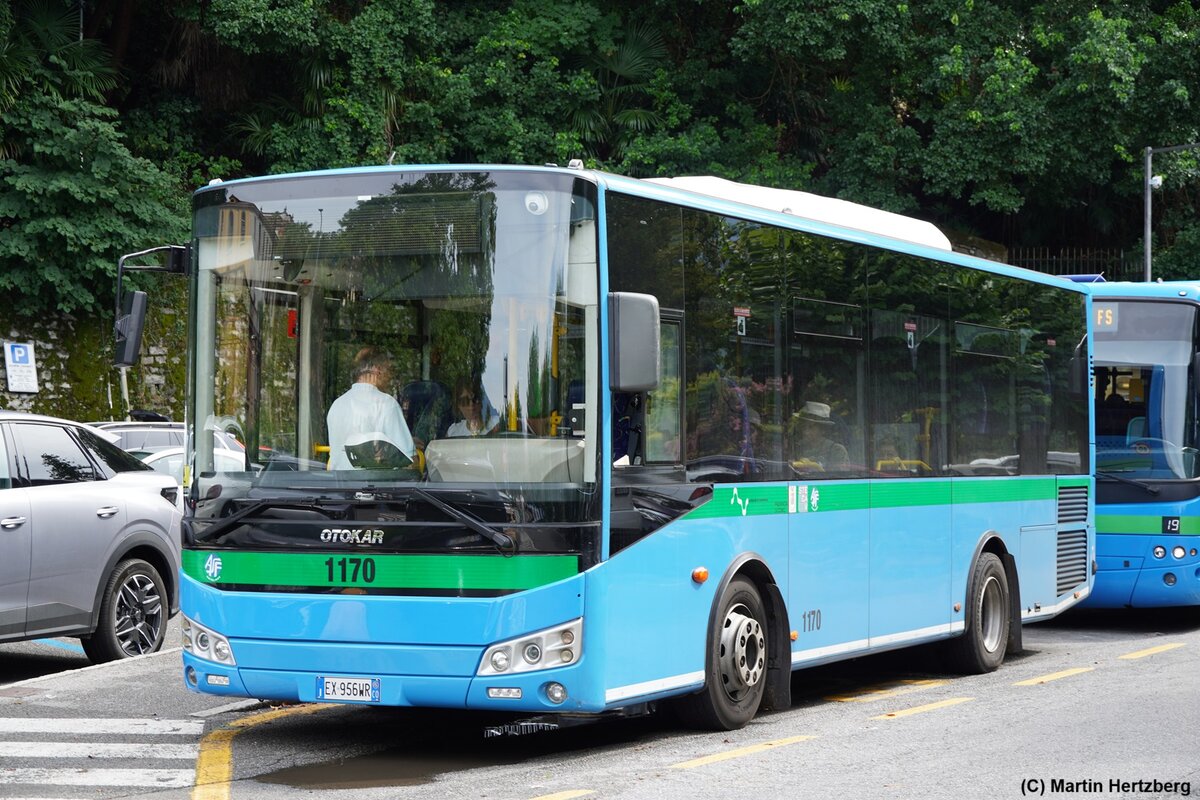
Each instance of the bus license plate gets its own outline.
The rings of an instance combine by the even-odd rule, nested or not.
[[[316,697],[317,701],[332,700],[346,702],[375,703],[380,702],[380,678],[360,678],[336,676],[317,676],[316,681]]]

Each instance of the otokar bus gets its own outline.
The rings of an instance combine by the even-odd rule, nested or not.
[[[789,707],[791,672],[802,667],[940,639],[967,672],[992,671],[1020,644],[1022,623],[1053,617],[1091,592],[1094,543],[1088,293],[1080,285],[959,254],[933,225],[850,203],[709,178],[639,180],[571,167],[451,165],[360,168],[218,182],[196,191],[191,244],[169,248],[168,268],[190,281],[189,454],[182,591],[184,681],[200,693],[286,700],[483,709],[520,715],[634,713],[669,699],[692,724],[719,729],[743,727],[759,710]],[[378,438],[346,469],[331,469],[328,408],[349,386],[363,348],[387,354],[413,447]],[[135,291],[118,312],[118,362],[134,361],[147,298]],[[221,471],[212,458],[214,430],[231,430],[247,444],[244,470]],[[451,436],[465,403],[481,403],[491,434]]]
[[[1155,607],[1200,605],[1200,398],[1200,323],[1200,284],[1193,282],[1139,283],[1087,283],[1093,295],[1097,501],[1097,571],[1094,590],[1086,604],[1095,607]]]

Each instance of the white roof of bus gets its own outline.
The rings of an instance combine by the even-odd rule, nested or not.
[[[821,222],[859,230],[950,251],[952,246],[948,238],[933,224],[897,214],[842,200],[799,191],[771,188],[739,183],[712,176],[692,176],[688,177],[646,179],[650,182],[773,211],[786,213]]]

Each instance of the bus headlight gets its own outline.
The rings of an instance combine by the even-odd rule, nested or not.
[[[1175,559],[1183,559],[1186,555],[1186,549],[1181,546],[1175,546],[1172,550],[1172,554]]]
[[[1152,552],[1154,557],[1160,559],[1165,557],[1166,553],[1165,547],[1159,545],[1154,547]]]
[[[582,619],[577,619],[568,623],[495,644],[486,650],[477,671],[477,675],[491,675],[529,672],[570,665],[577,662],[581,656]],[[513,653],[519,653],[521,657],[514,657]]]
[[[200,625],[186,616],[181,615],[182,648],[197,657],[228,666],[237,666],[230,644],[226,638]]]

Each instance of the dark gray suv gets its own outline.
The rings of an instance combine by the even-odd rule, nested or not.
[[[168,620],[178,609],[181,503],[178,484],[169,476],[156,472],[109,441],[105,434],[82,424],[40,415],[0,411],[0,642],[52,636],[78,636],[89,659],[102,662],[154,652],[162,646]]]

